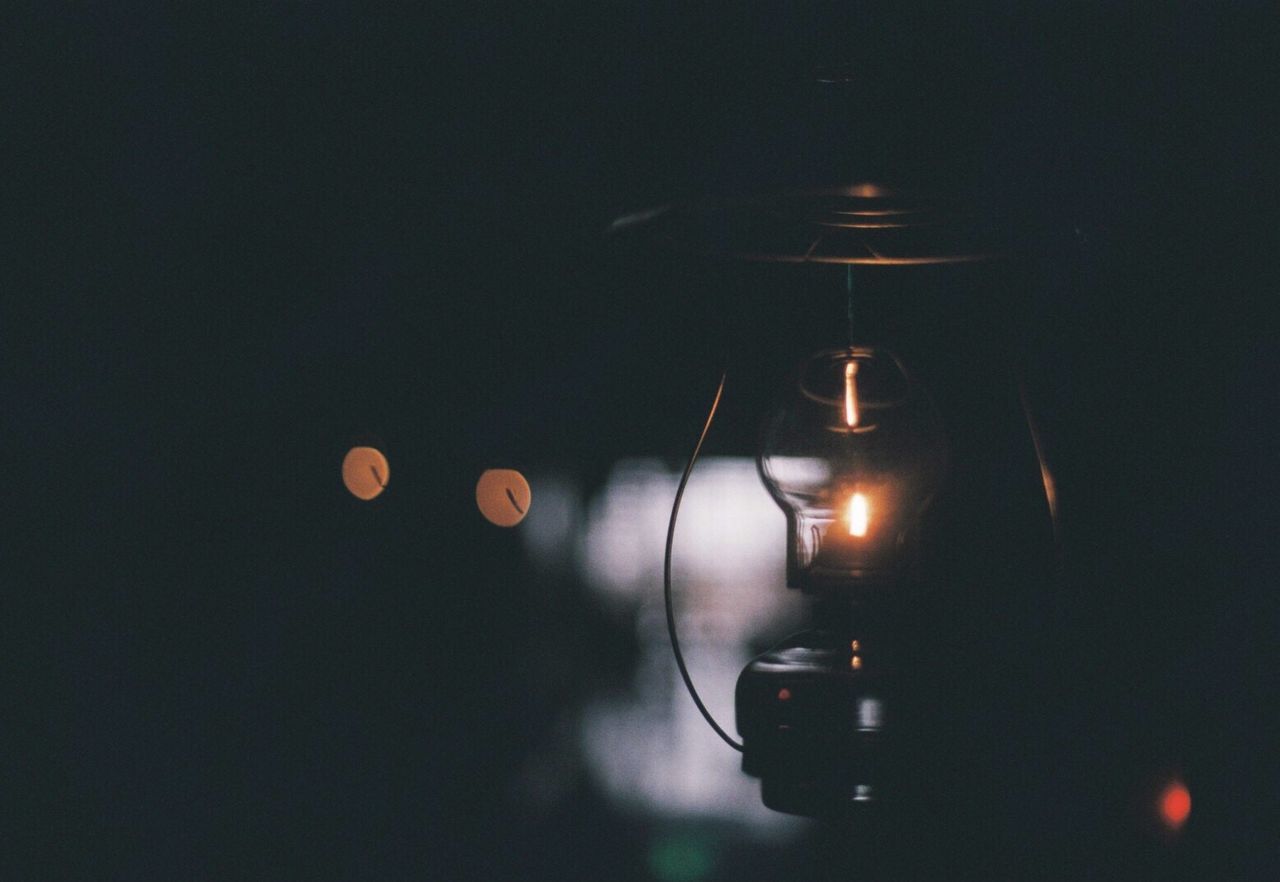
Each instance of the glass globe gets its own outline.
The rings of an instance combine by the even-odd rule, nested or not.
[[[858,590],[893,584],[909,571],[921,517],[940,486],[946,470],[947,450],[941,419],[931,399],[892,353],[868,347],[820,351],[802,365],[788,396],[767,420],[757,463],[762,480],[786,515],[790,535],[787,559],[788,585],[810,591]]]

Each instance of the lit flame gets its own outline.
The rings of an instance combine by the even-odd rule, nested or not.
[[[859,419],[857,404],[856,374],[858,366],[855,361],[848,361],[845,366],[845,397],[844,406],[845,420],[848,427],[852,428],[858,425]]]
[[[849,530],[850,536],[861,537],[866,536],[869,520],[869,508],[867,499],[864,494],[856,492],[851,497],[848,509]]]

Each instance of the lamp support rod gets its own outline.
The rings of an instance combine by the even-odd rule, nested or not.
[[[854,310],[853,287],[853,264],[851,263],[846,265],[847,320],[848,322],[848,339],[849,347],[853,348],[855,342],[854,329]]]

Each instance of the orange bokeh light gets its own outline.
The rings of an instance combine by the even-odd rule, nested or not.
[[[342,465],[342,480],[351,494],[364,501],[369,501],[377,497],[386,489],[390,475],[388,462],[384,454],[376,448],[364,446],[358,446],[350,449],[344,458]]]
[[[1186,786],[1179,781],[1174,781],[1165,788],[1159,797],[1159,812],[1161,820],[1170,830],[1176,830],[1182,827],[1191,812],[1191,796]]]
[[[481,475],[477,483],[475,493],[477,506],[484,517],[491,523],[500,527],[513,527],[523,520],[530,508],[531,492],[528,482],[520,472],[512,469],[487,469]]]

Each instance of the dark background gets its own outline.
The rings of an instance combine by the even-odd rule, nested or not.
[[[966,822],[886,835],[888,847],[929,853],[923,877],[1266,878],[1277,864],[1275,687],[1272,298],[1275,292],[1274,11],[1263,4],[1001,4],[686,8],[664,4],[483,7],[391,14],[335,2],[222,7],[48,6],[4,26],[7,169],[2,351],[7,527],[0,551],[5,697],[0,773],[0,874],[7,878],[646,878],[646,822],[618,814],[585,785],[553,813],[530,819],[504,796],[539,736],[602,670],[625,669],[630,651],[578,594],[538,596],[516,535],[485,525],[471,502],[475,476],[488,465],[570,468],[592,487],[622,455],[685,456],[726,351],[746,369],[710,446],[749,455],[771,366],[803,352],[821,309],[842,321],[842,273],[827,268],[713,268],[645,253],[603,232],[616,215],[681,198],[874,175],[973,188],[1015,221],[1023,256],[1002,268],[866,273],[868,323],[913,351],[943,387],[963,389],[965,365],[1024,364],[1053,442],[1068,529],[1066,578],[1005,623],[994,653],[1050,645],[1057,660],[997,696],[1030,696],[1028,742],[993,724],[969,745],[996,777],[954,808]],[[837,877],[871,859],[846,850],[858,834],[820,827],[784,851],[726,845],[715,878]],[[1193,820],[1176,842],[1146,832],[1121,806],[1145,775],[1179,772],[1193,791]],[[336,477],[346,448],[372,440],[389,453],[393,488],[372,506],[347,497]],[[851,88],[815,89],[814,67],[851,61]]]

